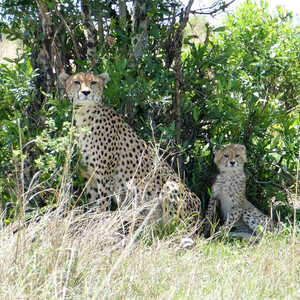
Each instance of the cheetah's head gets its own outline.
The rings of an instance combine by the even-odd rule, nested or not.
[[[70,76],[65,73],[61,73],[59,76],[60,81],[62,82],[65,88],[68,97],[72,100],[75,105],[85,105],[93,103],[102,103],[102,99],[103,89],[106,84],[109,80],[109,76],[108,73],[104,73],[97,75],[90,73],[78,73]]]
[[[229,144],[223,146],[224,148],[216,152],[214,161],[218,167],[220,171],[231,171],[239,169],[243,169],[244,164],[247,160],[246,155],[246,149],[244,145],[236,144]]]

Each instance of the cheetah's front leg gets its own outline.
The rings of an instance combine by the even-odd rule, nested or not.
[[[227,214],[225,222],[221,228],[221,231],[226,231],[230,230],[237,221],[241,218],[243,214],[243,210],[242,208],[233,206],[230,212],[228,213]]]
[[[111,188],[112,184],[110,179],[108,178],[103,179],[103,178],[96,177],[96,175],[94,175],[89,178],[85,178],[87,179],[86,188],[86,193],[88,200],[88,204],[87,206],[89,210],[94,210],[98,212],[102,212],[109,211],[111,208],[111,199],[112,195]]]

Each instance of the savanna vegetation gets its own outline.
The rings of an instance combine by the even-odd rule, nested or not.
[[[299,239],[296,234],[299,199],[299,171],[300,27],[292,24],[292,14],[280,8],[271,16],[267,2],[247,1],[224,19],[223,26],[217,28],[205,21],[204,15],[217,13],[228,8],[233,1],[204,1],[203,8],[193,9],[191,0],[185,5],[179,1],[150,0],[144,1],[78,1],[32,0],[26,1],[6,0],[1,2],[0,32],[12,39],[21,39],[23,48],[18,58],[0,65],[0,191],[1,199],[0,294],[3,299],[186,299],[204,297],[209,298],[292,298],[298,296],[299,264]],[[187,232],[175,229],[170,235],[133,234],[121,241],[116,230],[124,212],[119,212],[108,219],[95,214],[96,223],[82,214],[74,218],[73,211],[86,202],[83,194],[84,184],[78,171],[80,165],[72,119],[72,108],[56,78],[63,70],[70,73],[79,71],[108,72],[111,78],[105,91],[105,102],[117,110],[143,139],[168,153],[166,158],[187,184],[203,201],[204,210],[216,172],[213,162],[213,152],[223,143],[235,142],[244,144],[248,152],[248,162],[246,166],[248,199],[266,213],[278,216],[284,225],[282,236],[266,235],[257,246],[236,241],[206,241],[199,237],[192,249],[181,250],[180,240]],[[83,220],[86,225],[71,236],[68,232]],[[69,210],[61,218],[61,208]],[[141,243],[134,243],[138,235]]]

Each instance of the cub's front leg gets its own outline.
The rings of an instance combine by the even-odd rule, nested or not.
[[[223,217],[225,217],[225,221],[221,228],[221,231],[230,230],[238,220],[242,217],[243,213],[243,209],[237,206],[233,206],[231,210]]]

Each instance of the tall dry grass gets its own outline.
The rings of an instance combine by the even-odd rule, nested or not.
[[[0,229],[0,299],[202,299],[298,299],[300,294],[300,239],[296,232],[295,223],[292,231],[279,235],[273,233],[267,234],[257,243],[248,243],[236,240],[221,239],[209,241],[198,237],[191,248],[181,248],[181,238],[186,232],[177,230],[172,234],[159,239],[147,225],[147,219],[138,231],[130,231],[128,235],[123,234],[122,225],[125,221],[135,220],[140,211],[129,206],[111,213],[100,213],[96,211],[83,213],[74,208],[66,208],[66,203],[71,196],[69,168],[72,150],[71,145],[68,150],[62,183],[58,193],[59,208],[25,224],[26,194],[22,181],[19,198],[20,214],[13,223]],[[23,163],[21,158],[21,174],[23,169]]]
[[[201,238],[196,239],[193,248],[183,249],[179,245],[180,235],[176,233],[163,239],[152,238],[152,244],[146,243],[144,238],[136,239],[131,235],[124,237],[119,232],[121,219],[130,212],[117,212],[109,216],[99,213],[75,215],[71,210],[64,219],[55,213],[44,215],[39,222],[31,221],[29,225],[15,232],[15,223],[0,230],[0,299],[198,299],[202,298],[209,299],[295,299],[299,298],[300,262],[300,240],[297,235],[293,243],[291,235],[279,236],[267,235],[256,245],[238,241],[206,241]]]

